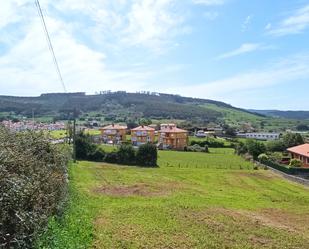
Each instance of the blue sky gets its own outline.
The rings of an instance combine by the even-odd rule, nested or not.
[[[133,92],[142,90],[171,93],[196,97],[220,100],[239,107],[260,109],[309,110],[309,0],[177,0],[40,0],[47,24],[63,76],[68,91],[84,91],[90,94],[98,91],[109,90],[124,90]],[[40,20],[33,0],[2,0],[0,11],[0,94],[31,96],[46,92],[59,92],[63,91],[52,62]]]

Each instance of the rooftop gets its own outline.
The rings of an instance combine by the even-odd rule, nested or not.
[[[111,124],[111,125],[106,126],[100,129],[101,130],[114,130],[112,129],[116,130],[127,129],[127,127],[125,126],[123,126],[115,124]]]
[[[298,154],[299,155],[306,156],[304,157],[309,157],[309,144],[304,144],[302,145],[301,145],[293,147],[287,149],[287,151]]]
[[[155,131],[155,129],[148,126],[139,126],[133,129],[130,130],[134,131]]]
[[[187,130],[185,130],[178,128],[174,126],[169,126],[171,127],[164,128],[159,131],[159,132],[174,133],[187,133]]]

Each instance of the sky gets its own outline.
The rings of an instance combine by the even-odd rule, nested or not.
[[[148,91],[177,94],[223,101],[238,107],[256,109],[309,110],[309,0],[127,0],[40,0],[46,23],[63,78],[68,92],[82,91],[91,94],[105,90],[134,92],[139,91]],[[0,95],[36,96],[43,93],[64,91],[55,69],[34,0],[1,0],[0,17]]]

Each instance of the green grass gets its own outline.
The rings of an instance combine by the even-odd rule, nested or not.
[[[261,170],[255,171],[250,164],[234,154],[231,149],[212,149],[210,154],[182,152],[159,151],[159,168],[146,168],[112,165],[82,161],[72,165],[70,169],[70,182],[72,197],[69,209],[61,221],[50,221],[50,228],[40,244],[39,248],[182,248],[308,248],[309,210],[309,192],[305,187],[288,181],[269,171]],[[241,171],[238,164],[245,166]]]
[[[49,133],[51,137],[51,138],[55,139],[59,139],[67,137],[67,131],[65,130],[53,130],[55,131],[50,131]]]

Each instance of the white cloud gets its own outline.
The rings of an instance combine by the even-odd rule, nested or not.
[[[192,0],[193,3],[196,4],[209,6],[216,5],[222,5],[226,2],[223,0]]]
[[[65,23],[49,17],[46,20],[54,46],[58,60],[68,91],[97,91],[106,89],[117,90],[115,89],[134,90],[138,90],[145,84],[145,80],[151,78],[152,72],[138,68],[129,70],[115,71],[108,69],[105,62],[106,58],[105,54],[100,52],[95,51],[80,43],[78,43],[70,33]],[[58,92],[63,90],[56,73],[46,42],[39,19],[35,18],[28,26],[27,31],[27,35],[13,47],[4,55],[0,59],[0,89],[7,94],[31,95],[43,92]]]
[[[305,79],[309,79],[309,54],[302,55],[295,55],[288,58],[280,60],[274,63],[261,68],[244,73],[239,74],[226,78],[217,80],[199,85],[178,87],[174,89],[166,89],[167,92],[175,92],[189,96],[194,96],[204,98],[222,99],[230,97],[235,93],[241,94],[240,93],[248,90],[261,89],[275,85],[278,85],[292,81]]]
[[[303,32],[307,29],[309,28],[309,5],[307,5],[297,10],[290,16],[281,21],[279,24],[268,30],[268,34],[276,36],[281,36],[293,34],[299,34]]]
[[[137,1],[133,4],[131,9],[128,15],[128,27],[122,32],[123,36],[123,42],[130,45],[141,45],[152,48],[156,50],[161,50],[163,45],[170,44],[171,38],[179,34],[186,32],[186,30],[180,26],[184,20],[178,13],[174,13],[172,9],[175,3],[175,0],[143,0],[141,1]]]
[[[215,59],[219,60],[228,58],[236,56],[243,54],[252,52],[260,50],[264,50],[272,48],[273,47],[262,45],[264,44],[256,43],[244,43],[238,48],[232,51],[220,55]]]
[[[272,24],[270,23],[269,23],[265,26],[265,30],[270,30],[272,28]]]
[[[250,25],[252,21],[252,15],[248,15],[245,19],[241,27],[241,31],[244,32],[248,30]]]

